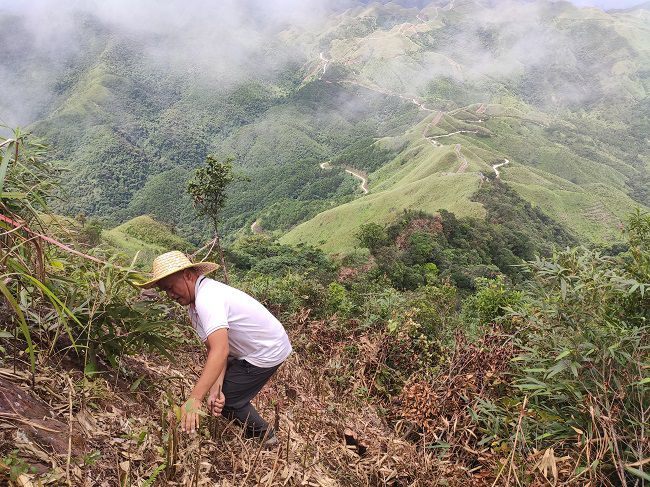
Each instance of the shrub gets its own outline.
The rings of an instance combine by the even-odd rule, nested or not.
[[[336,314],[339,318],[345,318],[349,316],[353,308],[353,305],[348,296],[348,292],[344,286],[335,282],[333,282],[328,285],[324,309],[325,315],[332,315]]]
[[[518,391],[517,400],[508,406],[504,401],[492,408],[489,415],[479,414],[481,421],[497,415],[505,419],[513,415],[513,405],[527,403],[527,412],[522,428],[527,448],[567,448],[571,445],[578,445],[576,474],[603,485],[619,485],[641,475],[632,467],[648,457],[650,447],[644,437],[643,429],[650,411],[650,389],[647,384],[649,329],[646,323],[644,298],[648,285],[639,283],[626,270],[620,261],[584,248],[576,248],[559,253],[548,259],[540,259],[530,264],[535,285],[526,295],[527,306],[520,305],[514,317],[527,325],[515,338],[522,352],[516,359],[511,381]],[[511,430],[492,431],[497,436],[514,441]],[[585,449],[582,445],[599,446]]]
[[[282,277],[275,277],[251,272],[235,285],[253,296],[266,306],[275,314],[287,317],[295,313],[302,308],[310,308],[317,311],[323,307],[324,288],[321,284],[305,275],[288,273]]]
[[[478,289],[475,294],[466,299],[463,308],[463,312],[466,323],[475,326],[485,325],[499,321],[503,323],[505,317],[510,313],[512,308],[522,305],[523,299],[523,292],[513,290],[506,285],[504,278],[501,276],[495,279],[478,278],[475,282]]]

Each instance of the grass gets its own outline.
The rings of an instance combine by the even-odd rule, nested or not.
[[[405,209],[421,210],[433,213],[440,209],[446,209],[460,215],[484,216],[482,206],[469,200],[481,181],[477,173],[493,174],[492,165],[509,158],[511,164],[500,169],[502,179],[510,185],[523,197],[561,223],[585,241],[604,244],[621,241],[622,235],[619,229],[625,217],[639,206],[624,191],[624,182],[630,167],[606,152],[598,156],[609,164],[592,161],[577,154],[571,144],[564,146],[552,141],[543,127],[528,120],[543,119],[535,113],[525,113],[523,105],[516,110],[492,104],[489,111],[498,114],[508,113],[507,117],[485,115],[485,127],[499,135],[489,137],[470,134],[459,134],[435,140],[445,145],[435,147],[422,134],[432,135],[470,129],[468,123],[447,114],[435,127],[428,126],[435,115],[428,115],[401,136],[386,139],[385,144],[405,144],[399,155],[369,176],[370,194],[319,214],[291,230],[280,241],[292,244],[303,242],[318,246],[327,252],[344,253],[350,251],[356,243],[355,235],[361,225],[370,222],[389,222]],[[461,162],[453,149],[459,143],[462,155],[470,162],[464,174],[456,174]]]
[[[604,185],[596,184],[585,187],[577,187],[575,191],[560,189],[550,189],[546,187],[534,184],[511,183],[514,189],[534,205],[539,206],[544,212],[576,233],[580,238],[590,242],[607,245],[622,240],[622,228],[625,218],[634,210],[635,206],[625,194]]]
[[[281,243],[294,244],[303,242],[318,246],[327,252],[335,253],[339,252],[343,253],[351,251],[357,244],[355,235],[361,225],[371,222],[381,222],[386,223],[393,220],[406,209],[421,210],[433,213],[440,209],[446,209],[454,212],[459,216],[484,216],[484,210],[480,204],[469,201],[470,196],[478,189],[479,180],[476,175],[467,173],[443,175],[432,174],[420,180],[397,185],[393,188],[375,193],[371,193],[353,201],[321,213],[309,221],[297,226],[280,239]]]
[[[130,259],[138,254],[138,263],[146,267],[156,256],[171,250],[179,250],[187,252],[192,249],[192,245],[172,232],[167,226],[146,215],[134,218],[112,229],[103,231],[101,236],[104,243]]]

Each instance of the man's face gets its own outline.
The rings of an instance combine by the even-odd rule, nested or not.
[[[194,283],[191,272],[186,271],[181,271],[166,277],[158,282],[157,286],[159,290],[165,292],[169,298],[184,306],[191,304],[194,300]]]

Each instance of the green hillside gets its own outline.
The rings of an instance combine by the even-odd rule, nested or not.
[[[25,37],[24,49],[8,49],[6,59],[15,65],[14,83],[22,72],[39,73],[32,85],[50,94],[31,113],[31,129],[48,140],[61,167],[68,171],[63,186],[66,197],[56,210],[72,215],[80,213],[101,217],[109,227],[148,213],[177,229],[180,235],[197,244],[210,236],[204,221],[196,219],[185,190],[186,179],[208,154],[233,157],[241,180],[234,184],[221,220],[226,240],[246,231],[257,219],[290,242],[304,241],[338,251],[351,247],[352,235],[366,221],[383,221],[405,209],[450,210],[462,215],[483,215],[483,210],[471,198],[483,178],[497,175],[492,166],[510,161],[499,169],[501,179],[585,241],[602,243],[618,237],[611,231],[632,208],[650,206],[649,80],[650,67],[650,12],[644,8],[608,12],[577,8],[566,2],[536,2],[484,5],[467,0],[459,0],[443,6],[434,2],[419,8],[392,3],[354,4],[347,10],[329,11],[316,27],[294,23],[284,24],[244,61],[264,67],[241,76],[238,63],[218,72],[179,62],[163,63],[150,53],[158,45],[174,46],[177,32],[122,32],[89,11],[76,32],[83,48],[66,53],[64,67],[43,68],[43,47],[30,40],[28,25],[19,17],[0,14],[2,44]],[[364,196],[354,172],[367,174],[369,194]],[[2,101],[0,113],[14,109],[12,103]],[[319,167],[330,160],[334,170]]]
[[[650,11],[647,7],[605,11],[560,0],[302,0],[226,2],[43,2],[0,2],[0,293],[0,486],[83,485],[118,486],[482,486],[642,487],[649,477],[650,354]],[[220,262],[210,277],[234,289],[209,302],[198,295],[205,267],[189,265],[142,290],[159,253],[179,249],[193,262]],[[274,323],[253,333],[249,318],[262,312]],[[279,359],[279,336],[288,355],[259,368],[247,359]],[[207,314],[228,326],[214,333]],[[242,389],[256,396],[236,400]]]
[[[170,228],[148,216],[139,216],[111,229],[102,231],[101,236],[102,243],[112,251],[120,254],[131,260],[137,256],[136,265],[143,268],[148,268],[150,262],[157,256],[171,250],[178,250],[189,252],[194,248],[187,241],[171,232]]]

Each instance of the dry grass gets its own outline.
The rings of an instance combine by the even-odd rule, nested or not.
[[[175,364],[145,355],[124,359],[122,367],[130,372],[129,380],[107,373],[87,382],[75,364],[64,362],[57,367],[38,365],[34,389],[30,388],[31,377],[25,363],[14,373],[11,368],[0,368],[0,486],[7,480],[13,450],[19,450],[18,458],[36,467],[36,472],[24,472],[9,485],[60,485],[109,487],[166,485],[173,486],[414,486],[562,486],[599,485],[575,474],[578,457],[568,457],[564,448],[538,451],[526,444],[520,430],[527,411],[524,403],[511,420],[515,444],[478,444],[484,436],[469,414],[478,399],[497,399],[503,392],[509,363],[516,351],[507,335],[495,331],[476,343],[468,343],[458,334],[456,352],[447,359],[435,377],[417,377],[407,383],[401,395],[388,402],[355,396],[354,389],[369,387],[381,353],[382,334],[335,339],[322,321],[310,321],[308,311],[297,315],[291,327],[296,351],[255,400],[256,407],[278,430],[279,443],[271,449],[242,437],[240,428],[220,418],[204,418],[200,435],[188,436],[179,432],[174,423],[170,399],[178,403],[186,396],[200,372],[204,351],[198,346],[186,346],[174,354],[179,358]],[[343,360],[343,346],[352,339],[362,352],[354,365],[355,373],[342,385],[336,374],[335,362]],[[138,377],[141,384],[136,392],[128,390]]]
[[[307,361],[299,353],[292,356],[256,399],[256,405],[265,417],[278,426],[279,442],[274,448],[260,447],[259,442],[243,439],[239,428],[220,418],[203,420],[201,435],[187,436],[177,431],[168,421],[169,396],[178,403],[191,387],[203,357],[203,351],[196,346],[178,352],[179,360],[174,366],[157,358],[141,356],[129,359],[122,365],[143,377],[140,388],[149,392],[129,392],[130,381],[109,374],[86,382],[82,373],[70,365],[57,367],[41,365],[38,369],[35,387],[30,390],[30,376],[19,367],[15,375],[10,367],[1,370],[7,386],[3,392],[5,396],[11,391],[25,400],[19,409],[0,415],[0,458],[10,459],[12,450],[17,449],[22,460],[36,467],[36,472],[22,472],[15,485],[54,485],[105,486],[180,485],[184,486],[297,485],[330,486],[429,485],[432,478],[450,477],[449,485],[461,485],[454,480],[453,468],[395,434],[370,403],[343,395],[331,385],[318,361]],[[6,469],[0,463],[0,482]]]

